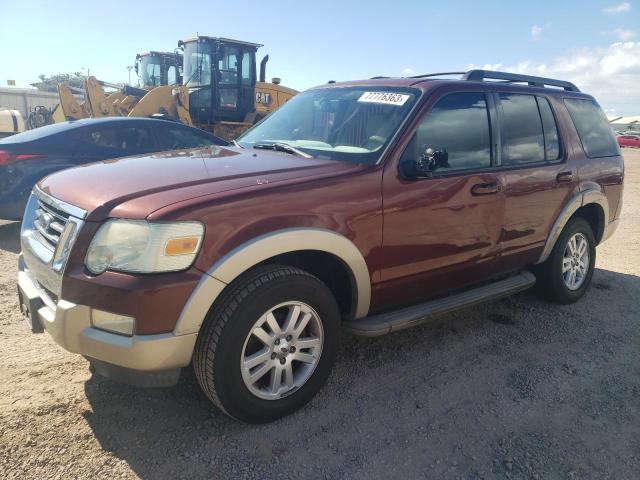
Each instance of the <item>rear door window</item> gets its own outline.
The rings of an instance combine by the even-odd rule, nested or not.
[[[604,113],[598,105],[593,100],[585,99],[565,98],[564,102],[568,110],[574,125],[576,128],[584,150],[588,157],[600,157],[615,156],[620,154],[619,146],[612,132],[607,119]]]
[[[98,149],[102,151],[106,151],[121,156],[140,153],[147,153],[155,150],[155,144],[148,130],[142,127],[133,126],[131,127],[110,127],[104,128],[96,127],[83,130],[80,134],[79,151],[80,155],[84,149]]]
[[[542,122],[535,96],[531,95],[504,93],[500,93],[499,97],[502,108],[501,135],[502,143],[502,165],[517,165],[529,163],[543,162],[545,158],[545,145]]]
[[[416,160],[428,152],[440,152],[448,157],[448,167],[438,167],[437,173],[446,173],[450,171],[488,168],[491,164],[491,141],[487,103],[483,93],[465,92],[450,94],[440,99],[421,121],[411,141],[403,153],[401,161]]]

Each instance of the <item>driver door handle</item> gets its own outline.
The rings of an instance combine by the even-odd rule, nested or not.
[[[487,183],[481,183],[473,185],[471,189],[471,194],[475,196],[497,194],[500,190],[500,185],[496,182],[491,182]]]
[[[562,183],[566,182],[570,182],[574,179],[574,175],[572,171],[564,171],[559,173],[558,173],[556,177],[557,182]]]

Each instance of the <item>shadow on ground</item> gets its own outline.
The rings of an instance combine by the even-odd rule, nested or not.
[[[86,383],[86,394],[94,410],[85,415],[103,449],[122,459],[143,479],[174,477],[195,478],[375,478],[384,477],[427,478],[591,478],[604,477],[631,478],[640,476],[640,328],[636,318],[640,278],[598,269],[588,295],[575,305],[559,306],[540,301],[533,292],[450,315],[427,325],[378,339],[344,338],[339,360],[327,386],[308,406],[288,418],[266,425],[245,425],[227,418],[212,407],[200,391],[193,373],[187,370],[176,389],[143,390],[121,385],[95,376]]]
[[[20,252],[20,244],[19,239],[21,222],[6,222],[0,221],[0,249],[16,253]]]

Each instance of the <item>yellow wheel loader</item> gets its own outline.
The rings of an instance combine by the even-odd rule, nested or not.
[[[259,78],[256,73],[256,50],[263,45],[243,41],[207,36],[198,36],[179,42],[178,46],[183,49],[183,89],[188,89],[188,105],[182,105],[188,109],[192,124],[226,139],[233,139],[269,113],[283,104],[299,92],[280,85],[280,79],[274,78],[271,84],[265,81],[265,71],[268,55],[263,58],[260,64]],[[135,107],[130,115],[135,116]]]
[[[84,82],[84,103],[78,102],[69,87],[64,84],[59,84],[58,89],[60,101],[53,117],[55,122],[93,117],[116,116],[127,116],[142,97],[146,95],[150,90],[159,86],[181,84],[182,55],[174,53],[151,51],[146,53],[136,55],[135,70],[139,77],[143,88],[125,87],[98,80],[94,76],[85,77]],[[113,88],[113,92],[106,92],[104,87]],[[165,102],[158,103],[158,109],[164,107]],[[152,98],[158,98],[157,92]]]
[[[177,43],[183,51],[183,85],[164,85],[147,90],[128,86],[108,95],[103,87],[119,87],[90,77],[85,80],[85,104],[79,104],[66,85],[59,86],[60,108],[65,119],[71,119],[117,115],[136,117],[154,117],[168,118],[209,131],[225,139],[233,139],[298,93],[297,91],[280,85],[280,79],[274,78],[270,84],[265,81],[265,72],[268,55],[260,61],[260,72],[258,78],[256,64],[256,50],[263,45],[243,41],[207,36],[198,36]],[[141,54],[137,71],[148,71]],[[155,81],[149,77],[146,81]],[[154,55],[149,55],[149,62]]]

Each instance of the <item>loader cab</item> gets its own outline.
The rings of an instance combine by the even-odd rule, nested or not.
[[[221,121],[238,122],[244,121],[247,115],[255,110],[254,97],[256,81],[256,50],[263,45],[229,39],[203,36],[199,36],[179,43],[184,50],[184,85],[189,87],[189,101],[191,117],[196,124],[213,124]]]
[[[154,88],[158,86],[167,85],[182,84],[182,78],[181,74],[182,64],[182,55],[176,53],[151,51],[146,53],[136,55],[135,70],[139,77],[139,83],[142,88]]]

